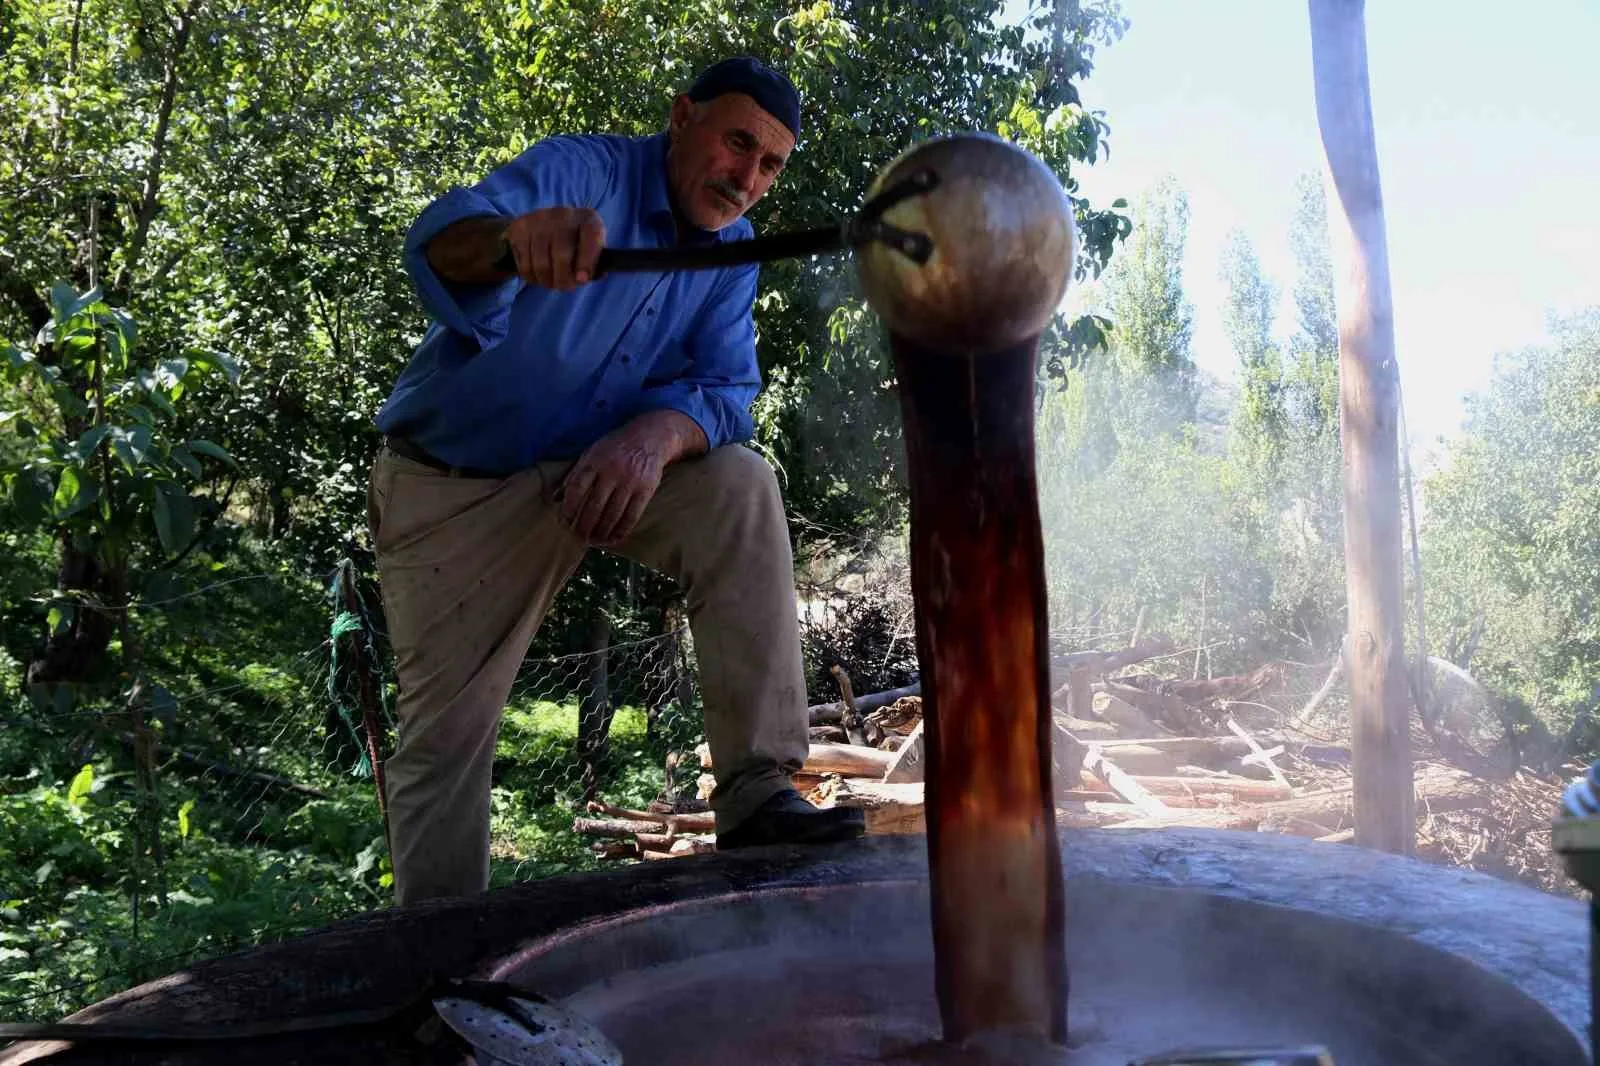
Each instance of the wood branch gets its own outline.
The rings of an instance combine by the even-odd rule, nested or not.
[[[808,738],[810,742],[845,743],[849,740],[846,730],[842,726],[826,725],[808,727]]]
[[[863,696],[856,696],[856,708],[862,715],[891,704],[904,697],[921,695],[921,683],[916,683],[904,687]],[[809,725],[841,724],[844,708],[843,702],[817,704],[808,708]]]
[[[1260,745],[1250,733],[1231,716],[1226,721],[1227,728],[1250,746],[1251,753],[1247,758],[1265,766],[1275,780],[1292,796],[1293,791],[1292,787],[1281,771],[1272,760],[1273,755]],[[1280,744],[1274,751],[1281,754],[1283,749]]]
[[[847,776],[882,778],[894,761],[896,753],[865,746],[824,743],[812,743],[801,772],[816,774],[838,773]],[[708,769],[714,767],[708,744],[702,744],[695,749],[702,765]]]
[[[1149,815],[1159,815],[1169,808],[1141,785],[1107,758],[1100,746],[1092,744],[1087,746],[1084,758],[1084,767],[1143,813]]]
[[[840,664],[834,664],[830,671],[840,690],[842,707],[841,724],[850,743],[864,746],[869,744],[862,721],[862,714],[854,696],[850,679],[848,674]]]
[[[653,823],[662,821],[662,814],[629,809],[615,806],[601,801],[592,800],[586,803],[585,808],[590,814],[604,816],[616,819],[622,819]]]
[[[1300,730],[1308,720],[1320,707],[1332,690],[1343,670],[1344,657],[1342,644],[1340,650],[1336,653],[1330,670],[1324,681],[1303,708],[1293,717],[1288,729]]]
[[[179,88],[180,78],[179,67],[189,41],[192,24],[200,5],[200,0],[191,0],[188,6],[179,12],[174,27],[173,44],[163,63],[163,82],[139,206],[135,214],[134,229],[118,280],[117,290],[125,290],[131,285],[147,241],[150,227],[158,208],[171,117]]]

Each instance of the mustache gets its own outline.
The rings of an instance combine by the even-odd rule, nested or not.
[[[707,187],[735,202],[742,210],[748,206],[745,193],[725,179],[711,179],[706,182]]]

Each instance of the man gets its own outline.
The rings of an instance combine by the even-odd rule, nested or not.
[[[800,99],[787,78],[752,59],[737,58],[714,65],[673,101],[668,130],[652,137],[561,136],[538,143],[472,188],[453,188],[422,212],[405,241],[406,264],[434,323],[377,419],[386,441],[372,469],[369,515],[399,679],[399,747],[385,767],[397,901],[476,893],[487,887],[490,774],[500,716],[523,656],[549,606],[590,546],[613,551],[674,576],[685,589],[717,782],[712,799],[720,850],[769,843],[838,841],[862,833],[860,812],[812,808],[791,786],[808,748],[804,684],[785,513],[771,467],[742,443],[754,430],[748,408],[760,386],[752,315],[758,273],[754,266],[679,273],[596,275],[602,247],[713,243],[752,235],[744,214],[777,179],[799,135]],[[516,273],[495,266],[509,250]]]

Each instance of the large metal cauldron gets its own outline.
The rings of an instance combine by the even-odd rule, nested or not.
[[[80,1020],[208,1024],[290,1018],[405,1000],[439,973],[516,977],[537,983],[593,1018],[622,1049],[630,1066],[943,1062],[932,982],[924,849],[919,838],[869,840],[824,851],[708,856],[522,885],[480,898],[375,914],[290,942],[197,966],[94,1006]],[[1343,1066],[1573,1066],[1587,1061],[1578,1032],[1586,1025],[1585,916],[1580,904],[1464,872],[1349,848],[1268,835],[1175,830],[1064,835],[1074,1049],[1057,1063],[1098,1066],[1187,1043],[1322,1042]],[[403,1034],[379,1028],[265,1038],[238,1045],[60,1051],[53,1062],[288,1063],[412,1062]],[[35,1045],[0,1057],[9,1066],[51,1050]]]

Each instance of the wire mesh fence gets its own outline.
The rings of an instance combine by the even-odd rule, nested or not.
[[[56,691],[9,699],[0,744],[6,767],[27,767],[44,750],[66,753],[54,769],[18,772],[0,791],[0,1019],[48,1019],[198,959],[286,937],[391,902],[392,884],[377,778],[395,746],[395,681],[375,590],[345,566],[320,591],[282,575],[256,574],[257,599],[245,605],[229,600],[247,579],[227,578],[172,605],[146,604],[145,674],[162,678],[107,701]],[[699,768],[692,754],[703,733],[691,634],[673,615],[659,631],[638,637],[640,626],[594,627],[580,652],[533,651],[519,669],[501,721],[492,794],[492,884],[589,868],[600,860],[571,828],[589,798],[641,805],[667,791],[693,797]],[[20,672],[13,658],[6,690],[18,697]],[[238,631],[259,636],[259,645],[237,641]]]

